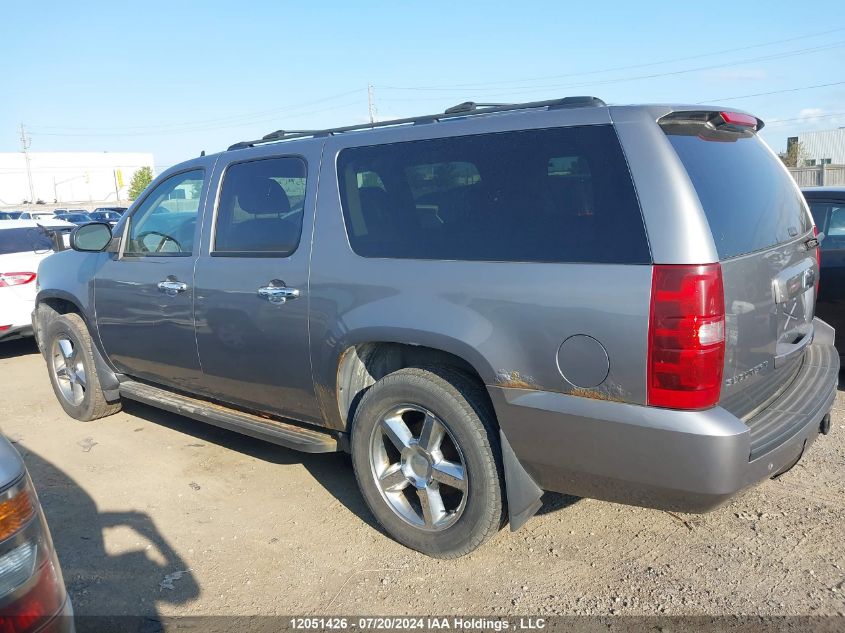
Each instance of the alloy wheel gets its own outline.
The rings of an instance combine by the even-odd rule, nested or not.
[[[383,498],[391,509],[404,521],[418,528],[429,531],[441,531],[454,524],[460,517],[466,505],[468,483],[466,463],[459,445],[445,423],[429,411],[419,406],[407,404],[395,407],[382,417],[373,429],[370,445],[370,463],[372,475]]]
[[[66,337],[57,337],[53,343],[51,353],[53,373],[63,398],[72,405],[77,406],[83,402],[87,385],[87,378],[84,365],[79,353],[79,346]]]

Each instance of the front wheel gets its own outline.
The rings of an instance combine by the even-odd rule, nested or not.
[[[447,369],[430,367],[403,369],[386,376],[374,384],[363,397],[355,413],[352,430],[352,458],[357,480],[368,506],[384,529],[400,543],[434,557],[454,558],[471,552],[496,533],[503,523],[504,511],[502,468],[494,418],[482,386],[460,373]]]
[[[48,321],[44,335],[45,353],[49,375],[54,392],[59,402],[67,414],[80,421],[89,421],[113,414],[121,409],[120,402],[112,403],[108,402],[100,385],[93,356],[93,343],[85,323],[78,314],[68,313],[57,317]]]

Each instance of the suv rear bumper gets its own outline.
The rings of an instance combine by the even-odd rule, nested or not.
[[[584,497],[681,512],[704,512],[716,507],[746,487],[790,469],[818,436],[822,420],[832,407],[838,384],[839,357],[832,345],[816,343],[808,347],[804,363],[790,386],[770,405],[746,424],[720,406],[704,411],[678,411],[541,391],[488,386],[502,431],[523,468],[540,488]],[[759,432],[751,433],[759,417],[764,419],[771,440],[762,447]]]

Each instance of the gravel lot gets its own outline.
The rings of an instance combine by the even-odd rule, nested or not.
[[[516,534],[505,530],[474,554],[455,561],[435,561],[403,548],[380,533],[357,490],[347,455],[303,455],[131,402],[118,416],[83,424],[66,417],[53,396],[42,359],[31,341],[0,343],[0,418],[3,430],[23,453],[44,506],[77,614],[191,615],[206,614],[481,614],[485,615],[618,614],[797,614],[829,615],[845,613],[845,413],[842,393],[835,404],[832,434],[819,440],[800,464],[777,480],[767,482],[723,508],[706,515],[679,515],[551,494],[541,512]]]

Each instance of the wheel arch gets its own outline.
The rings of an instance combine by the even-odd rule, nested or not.
[[[440,348],[387,341],[369,341],[348,346],[341,354],[338,361],[335,395],[336,401],[336,412],[343,424],[343,430],[349,434],[358,403],[370,387],[383,376],[406,367],[433,365],[444,365],[460,372],[483,387],[498,440],[504,475],[504,489],[510,526],[512,531],[519,529],[541,508],[543,491],[526,471],[516,456],[508,439],[500,428],[494,404],[490,398],[481,374],[470,362],[458,355]]]
[[[106,356],[100,348],[100,344],[96,329],[78,300],[70,293],[60,290],[41,290],[36,298],[33,323],[36,342],[45,358],[47,353],[44,337],[45,330],[51,319],[70,313],[76,314],[81,318],[87,329],[92,342],[92,351],[96,368],[101,386],[107,398],[111,401],[119,399],[119,379],[117,373],[106,360]]]
[[[441,348],[395,341],[376,340],[361,342],[349,345],[340,353],[337,363],[334,396],[335,412],[343,431],[349,432],[358,402],[363,395],[375,382],[388,374],[403,368],[430,365],[438,365],[447,366],[459,371],[482,386],[486,383],[475,365],[459,355]]]

